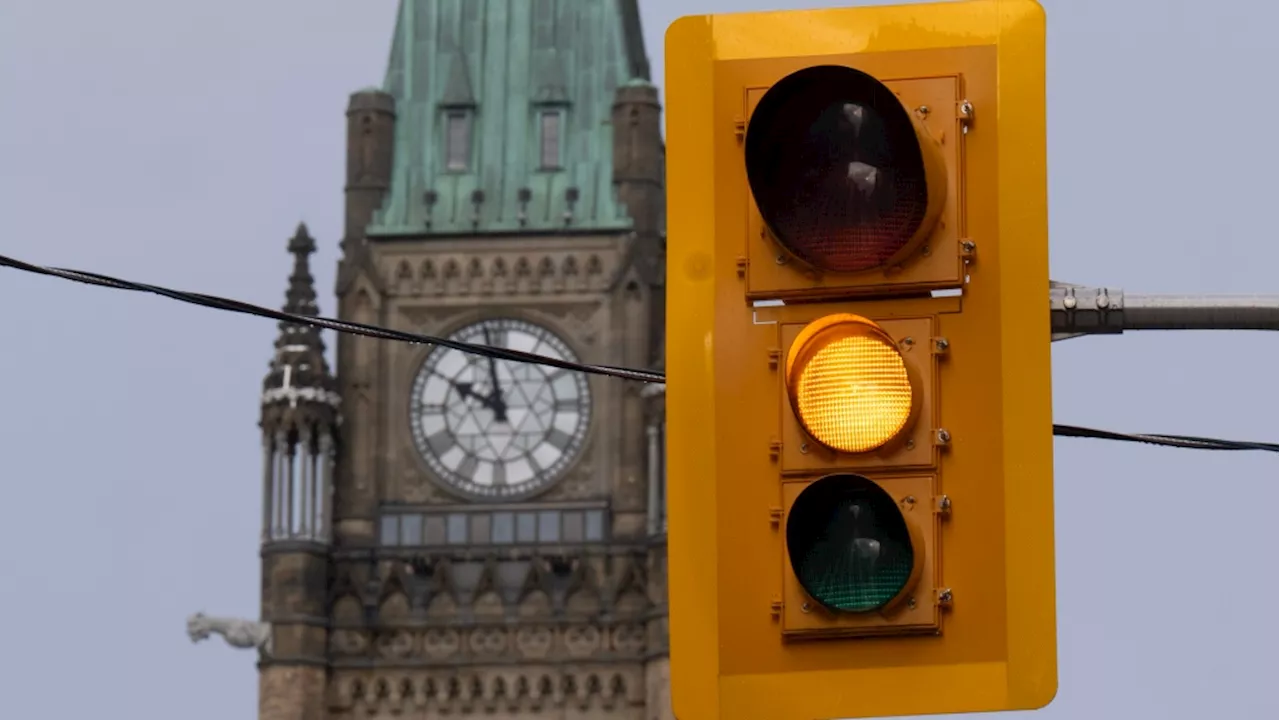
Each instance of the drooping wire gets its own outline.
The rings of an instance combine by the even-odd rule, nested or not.
[[[480,356],[551,367],[648,383],[664,383],[664,373],[604,365],[586,364],[515,350],[468,343],[434,336],[410,333],[381,327],[317,316],[307,316],[271,309],[221,297],[175,290],[94,273],[70,269],[42,267],[0,255],[0,265],[38,274],[109,288],[156,294],[183,302],[226,311],[252,315],[351,334],[419,344],[437,345]]]
[[[200,306],[347,333],[394,341],[443,346],[466,353],[521,363],[526,363],[647,383],[665,383],[665,373],[604,365],[578,363],[520,351],[462,342],[434,336],[410,333],[365,324],[322,317],[300,315],[215,296],[176,290],[84,271],[39,266],[1,255],[0,265],[28,272],[107,288],[149,293]],[[1280,452],[1280,445],[1275,444],[1160,434],[1127,434],[1066,425],[1055,425],[1052,430],[1055,436],[1089,438],[1144,443],[1161,446],[1213,450],[1256,450]]]
[[[1122,433],[1068,425],[1054,424],[1053,429],[1054,436],[1100,439],[1141,443],[1169,447],[1196,449],[1229,451],[1254,450],[1280,452],[1280,444],[1243,441],[1234,441],[1200,437],[1162,434],[1142,434]]]

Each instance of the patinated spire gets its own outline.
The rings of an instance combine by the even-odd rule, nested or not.
[[[623,232],[634,227],[626,206],[617,200],[614,184],[614,128],[611,108],[615,91],[634,77],[649,78],[636,0],[468,0],[461,2],[402,0],[383,89],[401,121],[396,127],[385,195],[380,195],[371,221],[359,229],[370,237],[566,232]]]

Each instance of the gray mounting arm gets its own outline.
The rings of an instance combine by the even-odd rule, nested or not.
[[[1276,331],[1280,325],[1280,305],[1276,296],[1258,295],[1126,295],[1122,289],[1090,287],[1052,282],[1049,289],[1052,341],[1094,334],[1118,334],[1128,330],[1263,330]]]

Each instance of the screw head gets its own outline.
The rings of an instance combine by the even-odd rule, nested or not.
[[[950,605],[953,599],[953,595],[951,589],[945,588],[938,591],[938,600],[939,604],[945,606]]]
[[[809,447],[807,443],[802,443],[799,447],[799,451],[803,454],[807,454],[809,450]]]
[[[914,596],[912,596],[907,599],[907,607],[910,609],[915,609],[917,605],[917,602]]]
[[[945,338],[938,338],[935,342],[935,348],[939,351],[946,351],[949,347],[949,341]]]
[[[945,429],[938,429],[936,432],[936,437],[939,444],[946,444],[950,442],[951,438],[949,431]]]
[[[805,613],[811,612],[811,606],[809,602],[804,602],[801,606],[801,611]]]

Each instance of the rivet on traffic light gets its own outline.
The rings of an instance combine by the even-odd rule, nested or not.
[[[906,363],[892,338],[873,322],[853,314],[833,314],[817,320],[805,327],[793,343],[786,361],[786,386],[792,408],[803,427],[814,440],[837,452],[858,453],[874,450],[900,438],[913,419],[919,406],[916,386]]]
[[[850,67],[821,65],[802,69],[778,81],[764,95],[752,114],[744,143],[747,179],[765,224],[785,251],[816,270],[835,273],[856,273],[899,265],[918,249],[934,228],[945,202],[947,167],[939,144],[887,86],[869,75]]]

